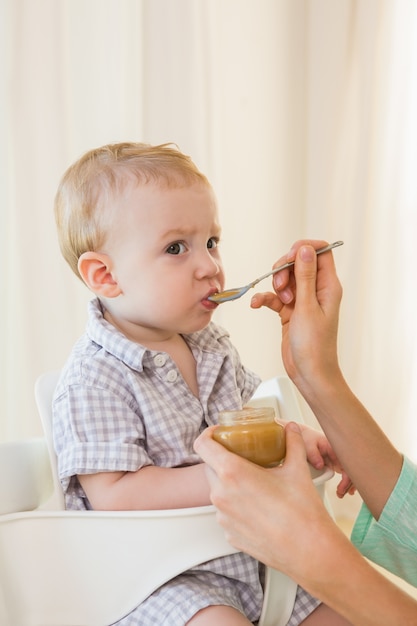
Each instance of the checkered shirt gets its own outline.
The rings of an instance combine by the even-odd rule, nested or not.
[[[207,425],[217,423],[218,411],[239,408],[249,400],[261,380],[242,365],[238,353],[231,343],[225,330],[212,323],[204,330],[184,337],[192,352],[196,362],[200,397],[195,398],[172,359],[167,353],[149,350],[129,340],[105,320],[99,300],[95,299],[89,304],[89,317],[86,332],[75,345],[58,384],[53,403],[53,431],[59,471],[68,509],[80,509],[91,508],[75,475],[112,471],[136,471],[146,465],[173,467],[197,463],[201,461],[193,449],[194,440]]]
[[[256,375],[244,367],[225,330],[213,323],[203,330],[184,337],[195,358],[199,385],[199,399],[193,395],[171,357],[167,353],[151,350],[131,341],[105,320],[101,303],[97,298],[89,304],[89,316],[86,331],[75,346],[63,371],[53,400],[53,432],[59,472],[67,509],[92,509],[76,475],[109,471],[136,471],[146,465],[174,467],[202,462],[192,447],[195,439],[204,428],[217,422],[217,414],[223,410],[240,409],[252,396],[260,381]],[[167,626],[182,626],[201,608],[210,604],[225,604],[234,606],[254,621],[259,617],[263,597],[259,574],[259,564],[246,554],[239,553],[200,565],[163,586],[119,623],[124,626],[138,624],[145,626],[160,623],[162,607],[168,606],[173,592],[178,614],[175,621],[171,610],[166,622]],[[198,593],[192,579],[198,582]]]

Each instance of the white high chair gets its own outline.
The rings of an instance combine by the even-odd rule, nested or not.
[[[45,439],[35,439],[0,445],[0,625],[5,626],[109,626],[129,613],[155,589],[178,574],[202,562],[236,552],[225,539],[223,531],[216,521],[215,509],[211,506],[173,510],[108,512],[96,511],[65,511],[63,497],[58,477],[51,428],[51,403],[59,372],[51,372],[41,376],[36,385],[35,394],[45,433]],[[297,584],[279,572],[267,567],[264,606],[258,626],[285,626],[292,612]],[[264,383],[254,397],[253,404],[272,405],[280,418],[300,421],[302,417],[295,393],[288,378],[281,377]],[[325,482],[334,474],[331,470],[311,474],[319,493],[324,497]]]

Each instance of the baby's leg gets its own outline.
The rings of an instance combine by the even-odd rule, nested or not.
[[[321,604],[302,622],[300,626],[352,626],[352,623],[347,620],[339,614],[325,604]]]
[[[220,624],[227,624],[227,626],[247,626],[253,624],[242,613],[233,607],[222,605],[214,605],[202,609],[188,621],[186,626],[217,626]]]

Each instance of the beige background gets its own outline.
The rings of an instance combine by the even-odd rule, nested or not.
[[[60,259],[51,207],[58,181],[65,168],[85,150],[104,143],[123,140],[174,141],[194,159],[211,180],[218,196],[224,230],[223,255],[230,287],[266,272],[297,238],[310,237],[346,241],[334,254],[345,289],[340,332],[340,357],[348,381],[395,443],[413,458],[417,458],[416,283],[415,279],[417,107],[417,6],[413,0],[69,0],[2,0],[0,4],[0,172],[0,248],[2,275],[0,366],[0,441],[40,434],[41,430],[33,399],[33,382],[42,371],[62,366],[75,339],[83,332],[89,294]],[[282,372],[279,323],[270,311],[251,311],[248,297],[220,308],[216,320],[228,328],[246,363],[266,378]]]

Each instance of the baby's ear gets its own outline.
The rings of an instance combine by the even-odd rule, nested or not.
[[[111,259],[108,255],[91,251],[83,253],[79,258],[78,263],[78,270],[82,278],[91,291],[97,295],[104,297],[111,298],[117,297],[122,292],[112,273],[112,263]]]

